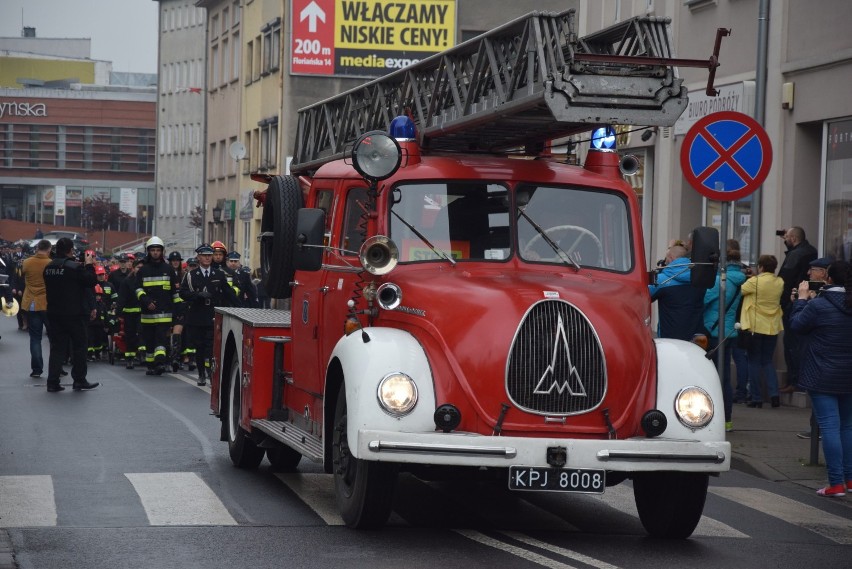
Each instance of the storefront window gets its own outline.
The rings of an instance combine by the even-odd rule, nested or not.
[[[852,119],[827,124],[827,134],[825,152],[825,194],[823,228],[823,250],[836,258],[848,260],[852,259]]]

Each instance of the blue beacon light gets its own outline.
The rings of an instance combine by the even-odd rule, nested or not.
[[[616,136],[614,128],[611,126],[605,126],[594,130],[591,139],[591,144],[593,148],[600,150],[615,150],[616,146]]]
[[[399,140],[414,140],[416,137],[416,132],[414,122],[407,116],[401,115],[392,120],[389,127],[389,135],[393,138]]]

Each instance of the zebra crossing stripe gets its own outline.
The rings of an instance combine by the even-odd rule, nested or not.
[[[714,487],[709,490],[716,495],[816,533],[839,544],[852,544],[852,519],[843,518],[774,493],[754,488],[734,487]]]
[[[639,517],[639,512],[636,508],[636,502],[633,496],[633,491],[630,487],[620,484],[606,489],[603,494],[588,494],[591,499],[600,501],[615,509],[637,518]],[[694,537],[698,536],[711,537],[724,537],[747,538],[747,535],[718,520],[702,516],[692,535]]]
[[[238,525],[225,506],[203,480],[195,472],[174,472],[170,473],[125,473],[139,497],[151,525],[156,526],[215,526]]]
[[[7,528],[17,527],[56,526],[57,522],[57,514],[52,479],[50,475],[30,475],[26,476],[0,476],[0,527]]]
[[[301,473],[275,473],[278,478],[299,496],[302,501],[306,504],[329,526],[343,526],[344,522],[338,512],[334,496],[334,485],[333,476],[325,474]]]

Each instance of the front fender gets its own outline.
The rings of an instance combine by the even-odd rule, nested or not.
[[[391,328],[372,327],[364,328],[371,340],[365,344],[359,332],[342,338],[333,350],[332,359],[339,361],[343,373],[347,406],[347,433],[350,441],[358,440],[357,432],[364,429],[403,432],[432,432],[436,429],[433,417],[436,406],[432,373],[426,354],[419,342],[409,333]],[[410,414],[400,418],[392,416],[379,407],[377,392],[380,381],[391,372],[402,372],[411,377],[417,386],[418,402]],[[352,444],[349,450],[359,458],[369,458],[358,456],[357,446]]]
[[[705,357],[705,351],[693,343],[680,340],[664,339],[656,339],[658,384],[657,395],[657,408],[667,416],[668,427],[662,436],[666,438],[679,438],[706,441],[725,441],[723,396],[720,379],[713,362]],[[694,431],[684,426],[677,418],[674,407],[675,399],[679,391],[688,386],[698,386],[707,391],[713,401],[714,416],[708,426]]]

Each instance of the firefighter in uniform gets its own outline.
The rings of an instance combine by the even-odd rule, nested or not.
[[[136,294],[142,308],[141,317],[142,338],[147,350],[145,359],[148,369],[145,375],[160,375],[164,372],[167,359],[167,347],[172,326],[175,305],[182,302],[178,290],[177,278],[171,266],[165,261],[163,241],[158,236],[153,236],[146,242],[147,259],[136,275]]]
[[[189,341],[195,350],[196,362],[198,370],[198,386],[204,386],[209,375],[213,340],[214,308],[218,306],[235,306],[239,303],[236,295],[227,282],[224,272],[212,265],[213,248],[203,243],[196,251],[200,266],[185,274],[180,290],[180,294],[187,304],[185,319]]]
[[[229,285],[234,291],[235,295],[239,298],[240,296],[240,290],[238,286],[235,272],[227,266],[226,257],[228,253],[227,249],[222,241],[214,241],[211,246],[213,249],[212,266],[221,270],[225,273],[226,279]]]
[[[170,337],[170,353],[172,370],[176,372],[180,369],[183,356],[183,346],[184,333],[183,311],[186,309],[183,302],[176,309],[173,318],[173,325]],[[175,273],[179,288],[185,272],[182,266],[182,257],[179,251],[173,251],[168,256],[168,261]]]
[[[126,369],[133,369],[138,354],[145,351],[144,344],[140,345],[139,341],[141,306],[136,295],[137,282],[136,274],[143,263],[142,259],[134,260],[131,269],[121,282],[116,310],[123,320],[124,353]]]
[[[227,265],[230,270],[234,272],[234,280],[239,291],[238,296],[241,307],[250,308],[255,308],[259,307],[254,285],[251,280],[250,272],[244,267],[242,267],[240,262],[241,256],[238,252],[233,251],[227,254]]]

